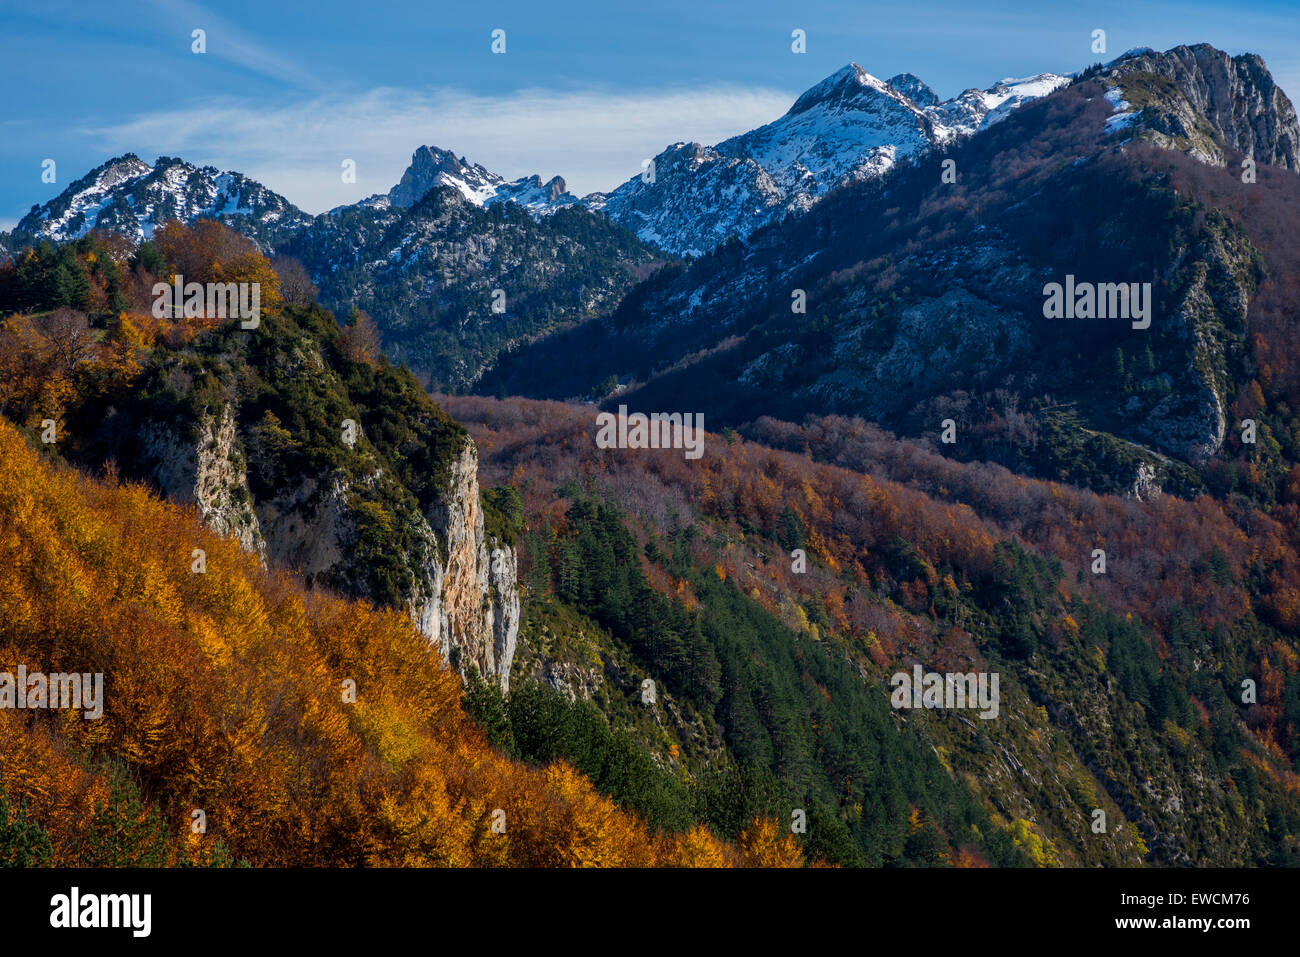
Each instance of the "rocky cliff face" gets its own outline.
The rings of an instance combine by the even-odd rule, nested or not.
[[[159,485],[168,498],[181,503],[196,504],[204,520],[217,534],[235,539],[245,551],[255,552],[266,565],[266,545],[249,493],[242,452],[238,448],[234,417],[227,405],[218,415],[206,417],[198,423],[196,440],[188,440],[167,427],[152,425],[142,429],[141,442]]]
[[[1212,217],[1199,245],[1188,254],[1179,279],[1183,291],[1170,318],[1185,357],[1185,368],[1174,379],[1175,387],[1151,409],[1145,420],[1133,432],[1157,449],[1201,466],[1221,450],[1228,424],[1226,411],[1239,384],[1232,371],[1241,367],[1246,350],[1247,312],[1255,289],[1252,250],[1244,235],[1221,218]]]
[[[274,496],[255,503],[249,493],[245,457],[232,409],[228,406],[198,423],[197,438],[190,440],[168,427],[145,426],[140,434],[150,472],[166,495],[176,501],[196,504],[206,524],[221,535],[234,538],[244,550],[257,553],[264,564],[291,569],[310,585],[323,585],[347,593],[364,594],[365,569],[358,567],[353,554],[358,532],[357,507],[382,480],[382,472],[354,477],[341,470],[291,486]],[[482,674],[496,676],[506,691],[521,619],[515,549],[486,533],[477,477],[477,448],[468,436],[447,470],[447,483],[437,504],[411,520],[405,559],[412,582],[401,599],[416,626],[463,675],[472,667]]]
[[[1261,58],[1254,53],[1233,57],[1206,44],[1180,46],[1163,53],[1146,52],[1123,59],[1109,71],[1129,104],[1143,111],[1140,124],[1144,136],[1168,147],[1183,149],[1204,162],[1220,166],[1225,165],[1224,147],[1230,148],[1258,161],[1293,170],[1300,169],[1300,127],[1294,106],[1273,80]]]
[[[468,199],[481,204],[495,192],[496,187],[502,183],[502,179],[478,164],[469,164],[463,157],[458,158],[450,151],[424,145],[414,153],[411,163],[399,182],[389,191],[388,198],[392,206],[411,207],[431,189],[437,186],[450,186],[459,190]]]
[[[483,675],[497,675],[506,690],[516,645],[520,615],[516,555],[511,547],[486,534],[477,478],[477,447],[467,438],[463,449],[451,463],[446,497],[425,516],[445,547],[445,562],[435,573],[442,584],[427,601],[411,603],[412,616],[422,631],[438,644],[447,660],[460,664],[473,663]]]

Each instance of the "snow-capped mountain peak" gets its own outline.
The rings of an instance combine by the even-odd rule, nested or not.
[[[411,207],[432,188],[440,186],[454,188],[468,201],[479,206],[488,206],[501,202],[515,202],[537,215],[544,215],[564,206],[579,204],[580,200],[568,192],[564,180],[558,175],[543,183],[537,174],[510,181],[478,164],[473,164],[449,151],[433,146],[423,146],[414,153],[411,163],[396,186],[388,193],[387,200],[392,206]],[[382,204],[382,197],[372,197],[368,202],[372,205]]]
[[[794,116],[817,107],[835,110],[851,110],[858,109],[871,102],[873,95],[895,96],[898,92],[886,82],[877,78],[857,64],[851,62],[802,94],[787,112],[786,117]]]
[[[152,166],[130,152],[100,165],[42,206],[34,207],[17,225],[15,232],[58,241],[77,239],[96,227],[118,232],[139,241],[150,238],[157,227],[171,218],[188,222],[201,218],[228,219],[234,216],[256,227],[245,231],[260,239],[298,226],[309,218],[284,198],[240,173],[220,171],[213,167],[198,167],[172,157],[159,157]]]
[[[426,145],[416,150],[409,166],[398,183],[389,191],[388,198],[392,205],[402,207],[412,206],[431,189],[437,186],[449,186],[458,190],[467,200],[482,206],[505,181],[499,176],[480,165],[470,163],[448,150]]]
[[[922,108],[937,105],[940,101],[933,89],[913,74],[904,72],[896,75],[887,81],[890,87],[905,95]]]
[[[718,144],[717,152],[737,159],[748,158],[758,163],[784,192],[790,209],[802,209],[846,179],[881,174],[903,156],[915,155],[931,146],[931,124],[923,112],[906,96],[852,62],[800,96],[786,114],[774,122]]]
[[[1069,78],[1052,74],[1004,79],[985,90],[970,89],[950,101],[940,102],[932,89],[914,75],[904,73],[884,82],[856,63],[849,63],[801,94],[787,112],[773,122],[712,146],[676,144],[657,156],[654,182],[635,176],[588,208],[598,208],[645,240],[675,253],[697,255],[733,235],[743,238],[756,229],[787,214],[805,210],[841,184],[881,176],[900,160],[919,155],[997,122],[1014,109],[1069,82]]]

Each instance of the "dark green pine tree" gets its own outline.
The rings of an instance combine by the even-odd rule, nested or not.
[[[4,792],[0,790],[0,867],[47,867],[52,865],[53,857],[52,845],[48,833],[37,824],[29,819],[23,806],[11,807]]]
[[[74,258],[60,263],[55,272],[54,281],[54,302],[62,306],[81,310],[88,304],[90,293],[90,283],[84,269]]]

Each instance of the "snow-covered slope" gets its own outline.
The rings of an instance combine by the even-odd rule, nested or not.
[[[150,237],[156,227],[173,218],[189,222],[203,217],[228,221],[259,242],[272,243],[308,222],[311,218],[278,194],[237,172],[222,172],[212,167],[199,167],[171,157],[161,157],[152,165],[129,153],[104,163],[71,185],[56,198],[31,210],[18,224],[14,232],[57,241],[76,239],[97,227],[118,232],[139,241]]]
[[[487,206],[499,202],[514,202],[537,214],[548,214],[562,207],[582,204],[582,200],[567,191],[567,187],[563,178],[556,176],[544,183],[537,174],[499,185],[494,195],[487,202]]]
[[[1005,78],[986,90],[969,89],[953,99],[927,107],[926,112],[933,120],[941,142],[956,136],[972,134],[1004,118],[1014,109],[1031,100],[1045,96],[1069,82],[1071,77],[1048,73],[1025,78]]]
[[[565,181],[557,176],[545,183],[536,175],[509,181],[478,164],[472,164],[448,150],[426,145],[417,150],[401,180],[387,195],[388,202],[395,206],[410,207],[435,186],[448,186],[457,190],[474,205],[487,206],[500,202],[513,201],[541,216],[562,207],[579,203],[579,199],[567,192]],[[372,197],[368,202],[374,204],[383,197]]]
[[[545,182],[536,174],[511,181],[448,150],[426,145],[417,149],[400,181],[388,192],[331,211],[331,217],[351,209],[378,211],[413,207],[435,187],[451,187],[476,207],[514,201],[538,218],[572,205],[604,214],[642,239],[675,254],[701,255],[734,235],[743,238],[770,222],[807,209],[840,184],[882,175],[903,158],[916,156],[994,123],[1025,102],[1048,94],[1069,80],[1054,74],[1001,81],[986,90],[970,90],[941,103],[931,88],[913,74],[899,74],[886,83],[852,62],[803,93],[785,115],[765,125],[712,146],[679,141],[655,157],[654,177],[636,175],[608,194],[572,195],[558,175]],[[99,166],[44,206],[36,207],[19,223],[15,233],[59,241],[77,238],[98,225],[143,240],[167,219],[218,218],[270,249],[288,242],[313,219],[272,191],[241,175],[162,156],[152,166],[131,153]]]
[[[844,178],[880,174],[900,158],[926,151],[934,140],[933,123],[911,99],[855,64],[849,65],[804,93],[783,117],[769,124],[718,144],[717,151],[727,156],[752,159],[761,165],[796,206],[809,205]]]
[[[699,255],[738,233],[744,236],[783,213],[786,194],[762,165],[752,158],[731,156],[697,143],[676,143],[654,158],[654,177],[636,176],[609,194],[584,198],[587,208],[602,210],[615,222],[636,233],[639,238],[672,252]]]
[[[881,175],[903,158],[915,156],[997,122],[1012,110],[1069,82],[1069,78],[1049,73],[1023,79],[1005,79],[986,90],[968,90],[952,100],[940,102],[931,88],[913,74],[899,74],[886,83],[852,62],[802,94],[786,114],[771,123],[713,146],[676,143],[655,158],[655,182],[637,175],[610,193],[583,199],[588,208],[598,208],[645,240],[677,254],[699,255],[733,235],[743,237],[771,221],[808,208],[836,186]]]

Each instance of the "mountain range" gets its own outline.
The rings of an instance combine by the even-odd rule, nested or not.
[[[161,156],[151,165],[132,153],[107,161],[19,220],[12,237],[0,237],[0,250],[41,239],[65,242],[100,227],[143,242],[166,220],[214,219],[252,239],[267,253],[289,254],[301,260],[330,308],[345,316],[355,307],[377,315],[391,353],[443,388],[469,388],[502,351],[517,347],[542,334],[608,312],[655,263],[676,255],[699,255],[731,237],[743,238],[767,223],[806,210],[837,186],[882,175],[900,159],[918,156],[994,123],[1015,108],[1064,84],[1067,78],[1051,74],[1000,83],[942,102],[917,78],[903,74],[886,83],[852,63],[802,94],[783,118],[713,146],[677,142],[654,158],[654,178],[639,173],[611,192],[575,197],[558,175],[545,182],[537,175],[510,181],[447,150],[423,145],[392,190],[314,217],[244,175]],[[509,290],[504,310],[492,311],[495,289]],[[530,224],[504,211],[510,203],[527,212]]]
[[[99,863],[106,816],[70,813],[78,794],[109,791],[103,764],[77,778],[82,757],[122,762],[178,835],[190,809],[220,799],[211,836],[171,850],[174,859],[242,858],[257,863],[835,863],[849,866],[1274,865],[1300,860],[1300,332],[1300,123],[1261,59],[1200,45],[1133,52],[1067,77],[1048,74],[942,100],[911,73],[880,81],[852,63],[811,88],[774,122],[712,146],[674,143],[610,194],[573,197],[560,178],[507,180],[448,151],[422,146],[390,192],[311,217],[241,175],[128,155],[105,164],[23,219],[0,266],[0,414],[5,522],[0,651],[77,666],[98,660],[130,694],[93,736],[76,721],[0,735],[0,786],[70,862]],[[258,326],[154,315],[151,288],[178,273],[199,282],[260,282],[265,310]],[[916,670],[1000,677],[999,716],[891,707],[891,681]],[[701,412],[707,429],[698,459],[671,448],[604,448],[592,439],[598,414]],[[56,760],[66,787],[35,787],[32,769]],[[345,677],[362,688],[358,708],[337,701]],[[1069,289],[1069,316],[1049,308],[1052,288]],[[490,829],[496,808],[508,809],[509,842]],[[203,674],[202,707],[188,704],[190,674]]]
[[[486,376],[483,390],[554,398],[586,395],[600,382],[618,384],[607,405],[655,408],[666,402],[709,408],[717,424],[739,425],[762,413],[796,421],[806,414],[856,414],[908,435],[937,438],[941,422],[951,418],[965,435],[952,454],[999,461],[1013,469],[1111,491],[1204,488],[1196,472],[1218,457],[1238,426],[1231,409],[1259,372],[1250,337],[1283,335],[1252,303],[1271,301],[1263,291],[1289,281],[1293,258],[1274,230],[1298,193],[1295,110],[1257,61],[1200,47],[1160,54],[1138,51],[1107,67],[1097,67],[996,125],[909,164],[891,176],[841,189],[800,217],[785,220],[691,262],[664,269],[623,301],[615,315],[534,342],[505,356]],[[1070,275],[1081,282],[1150,283],[1153,319],[1148,330],[1117,316],[1070,322],[1045,320],[1043,290]],[[1258,175],[1243,174],[1244,161],[1258,162]],[[791,299],[799,290],[806,313]]]
[[[354,206],[371,209],[410,208],[433,187],[450,187],[477,206],[513,201],[541,217],[571,206],[602,212],[649,243],[673,255],[699,255],[733,235],[743,238],[760,225],[808,207],[837,185],[882,174],[901,158],[916,156],[995,123],[1014,109],[1067,83],[1070,78],[1047,73],[1024,79],[1005,79],[986,90],[970,89],[942,103],[923,81],[907,73],[883,82],[852,62],[802,94],[782,118],[717,144],[674,143],[654,158],[655,180],[637,173],[612,192],[575,197],[558,175],[543,183],[538,175],[508,181],[480,165],[433,145],[419,148],[401,179],[387,194],[371,196]],[[279,195],[237,173],[201,168],[164,156],[151,166],[131,153],[97,167],[44,205],[33,207],[14,229],[18,235],[62,241],[75,238],[98,226],[144,239],[165,219],[217,218],[273,249],[312,219]],[[343,215],[349,207],[337,207],[326,216]]]

